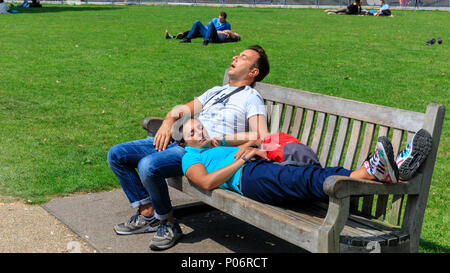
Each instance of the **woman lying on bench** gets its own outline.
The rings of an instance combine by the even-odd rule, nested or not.
[[[199,121],[195,119],[190,119],[183,124],[182,131],[186,153],[182,159],[182,171],[189,180],[206,190],[212,190],[216,188],[228,189],[260,202],[271,204],[277,204],[288,201],[318,199],[327,197],[323,190],[323,184],[327,177],[334,175],[347,176],[353,178],[379,181],[385,183],[397,183],[399,176],[399,169],[394,158],[392,145],[386,136],[379,137],[376,145],[374,154],[364,162],[363,167],[355,171],[346,169],[342,167],[323,167],[316,165],[299,166],[278,164],[265,160],[254,160],[265,156],[264,152],[256,148],[249,150],[239,157],[234,158],[239,147],[223,146],[209,148],[211,142]],[[428,151],[431,145],[429,133],[420,129],[420,133],[416,134],[408,145],[407,149],[399,154],[402,158],[401,173],[414,174],[427,155],[419,151]],[[419,164],[415,161],[420,157]]]

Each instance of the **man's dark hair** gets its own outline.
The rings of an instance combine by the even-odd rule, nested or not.
[[[259,55],[259,57],[252,66],[251,68],[257,68],[259,69],[259,73],[255,79],[255,83],[263,80],[270,71],[270,67],[267,55],[262,47],[258,45],[252,45],[254,46],[250,46],[246,49],[256,51]]]
[[[219,16],[223,16],[226,20],[227,16],[226,12],[222,11],[219,13]]]

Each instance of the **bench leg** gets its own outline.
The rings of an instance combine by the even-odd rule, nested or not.
[[[348,197],[342,199],[338,199],[330,197],[328,211],[324,222],[318,231],[318,246],[317,251],[323,253],[336,253],[340,252],[340,244],[339,242],[340,234],[346,222],[349,215],[349,208],[350,198]]]

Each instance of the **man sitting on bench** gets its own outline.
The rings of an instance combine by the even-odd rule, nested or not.
[[[165,178],[182,176],[181,159],[186,151],[175,142],[171,142],[172,128],[177,121],[185,115],[192,115],[196,114],[208,130],[212,138],[248,131],[256,132],[258,136],[262,138],[268,134],[264,101],[258,92],[252,87],[255,82],[263,80],[270,70],[267,56],[264,50],[259,46],[251,46],[233,58],[228,72],[229,84],[222,86],[213,87],[197,98],[187,104],[172,109],[166,116],[161,126],[154,137],[118,144],[112,147],[107,156],[109,165],[119,181],[133,208],[139,209],[129,220],[114,227],[115,233],[123,235],[157,231],[149,246],[155,250],[169,248],[183,236],[179,225],[172,216],[173,210]]]

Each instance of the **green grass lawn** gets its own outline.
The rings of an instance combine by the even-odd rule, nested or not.
[[[329,16],[319,9],[245,8],[223,8],[228,14],[233,29],[242,35],[243,39],[240,43],[216,44],[203,47],[199,38],[191,44],[179,44],[175,41],[162,39],[165,28],[172,33],[188,30],[194,20],[198,19],[205,23],[223,9],[215,7],[157,6],[59,6],[45,5],[44,9],[27,9],[18,14],[0,16],[0,64],[1,69],[0,92],[0,195],[14,196],[30,203],[42,203],[54,197],[72,193],[109,190],[120,186],[107,164],[106,155],[111,146],[123,142],[146,137],[140,123],[147,116],[164,116],[173,106],[186,103],[213,86],[221,83],[224,71],[230,65],[232,56],[253,44],[259,44],[265,48],[271,61],[271,72],[264,82],[372,103],[423,112],[429,102],[440,103],[448,107],[450,98],[450,14],[446,11],[394,11],[394,18],[351,16]],[[450,114],[446,114],[440,146],[422,232],[421,252],[450,252],[449,189]],[[425,46],[425,42],[433,37],[441,37],[445,42],[441,45]]]

